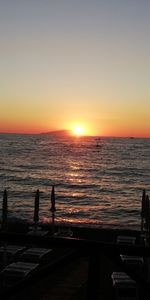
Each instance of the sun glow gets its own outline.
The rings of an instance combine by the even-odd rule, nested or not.
[[[85,129],[84,130],[83,126],[79,125],[74,125],[72,128],[72,134],[78,136],[82,136],[86,134]]]

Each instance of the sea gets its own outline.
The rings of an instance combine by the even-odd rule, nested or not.
[[[35,192],[39,189],[40,193],[40,200],[39,219],[41,223],[47,223],[51,222],[52,217],[50,209],[51,205],[51,195],[52,185],[55,185],[55,204],[56,206],[55,219],[56,224],[64,224],[68,226],[79,226],[107,228],[119,228],[140,230],[141,218],[141,202],[143,188],[150,196],[150,139],[146,138],[139,138],[85,137],[80,137],[46,134],[0,134],[0,218],[2,215],[2,208],[3,192],[5,188],[8,193],[8,219],[18,221],[33,222]]]

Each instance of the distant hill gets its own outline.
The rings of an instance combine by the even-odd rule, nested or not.
[[[56,130],[54,131],[44,132],[40,134],[45,134],[57,136],[67,136],[71,133],[70,132],[69,130]]]

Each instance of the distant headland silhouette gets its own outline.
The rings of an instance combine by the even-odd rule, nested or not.
[[[56,135],[59,136],[67,136],[71,134],[71,130],[55,130],[53,131],[44,132],[40,133],[43,134]]]

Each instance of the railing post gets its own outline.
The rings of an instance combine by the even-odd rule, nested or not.
[[[88,278],[87,295],[87,300],[98,300],[99,292],[98,294],[99,288],[99,275],[100,271],[99,260],[99,253],[96,251],[92,251],[90,252],[89,261]]]

